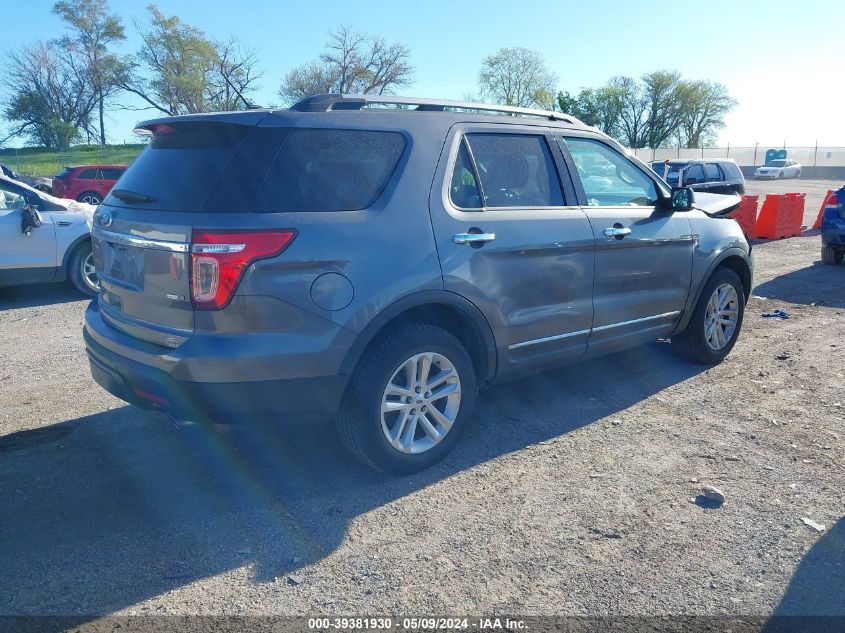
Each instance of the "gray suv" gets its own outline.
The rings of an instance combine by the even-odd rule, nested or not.
[[[285,109],[173,117],[145,122],[138,130],[152,140],[100,206],[94,218],[93,251],[102,291],[87,310],[84,334],[93,377],[104,389],[133,404],[168,411],[176,420],[334,422],[349,451],[372,468],[405,474],[433,464],[454,446],[467,423],[479,390],[496,383],[667,337],[683,356],[708,364],[723,360],[737,340],[752,279],[750,248],[736,222],[726,216],[739,198],[668,188],[653,172],[606,136],[565,114],[488,105],[382,96],[319,95]],[[600,166],[603,179],[582,178]]]

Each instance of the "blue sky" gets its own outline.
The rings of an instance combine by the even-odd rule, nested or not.
[[[277,88],[287,69],[317,57],[330,29],[343,24],[408,44],[417,70],[415,84],[401,92],[415,96],[460,98],[466,93],[477,93],[477,75],[482,59],[502,47],[524,46],[541,52],[559,79],[559,88],[571,91],[602,84],[612,75],[639,75],[655,69],[677,69],[687,78],[724,82],[739,103],[720,135],[720,144],[778,146],[785,142],[790,145],[845,145],[845,3],[840,0],[748,0],[685,2],[563,1],[538,3],[491,0],[477,3],[433,0],[418,2],[371,0],[366,2],[250,0],[158,0],[161,11],[177,15],[219,40],[234,35],[256,49],[264,68],[263,85],[255,100],[260,104],[278,103]],[[53,0],[2,1],[4,33],[0,47],[9,48],[62,34],[62,24],[51,12]],[[134,22],[145,19],[147,0],[111,0],[113,10],[123,17],[129,36],[121,52],[132,52],[139,42]],[[147,117],[141,112],[113,112],[107,125],[112,141],[130,140],[134,122]]]

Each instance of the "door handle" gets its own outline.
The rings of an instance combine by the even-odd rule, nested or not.
[[[495,240],[495,233],[460,233],[453,236],[453,242],[456,244],[470,244],[491,242],[491,241]]]
[[[631,234],[631,228],[610,227],[603,230],[603,235],[607,237],[623,237]]]

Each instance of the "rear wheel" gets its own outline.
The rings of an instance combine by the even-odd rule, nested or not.
[[[824,264],[833,265],[839,265],[843,261],[843,257],[845,257],[845,249],[837,249],[830,246],[823,246],[821,250],[821,259]]]
[[[686,358],[698,362],[709,364],[718,363],[726,357],[736,343],[742,324],[745,306],[744,291],[739,277],[731,269],[719,267],[712,275],[703,289],[689,322],[684,330],[671,338],[673,349]]]
[[[99,291],[99,283],[93,261],[93,257],[90,242],[86,241],[75,248],[70,257],[68,263],[68,277],[75,287],[81,292],[89,296],[95,296]]]
[[[90,204],[96,206],[102,203],[102,198],[99,194],[95,192],[88,191],[82,193],[77,199],[78,202],[82,202]]]
[[[469,355],[459,340],[443,329],[424,323],[410,322],[399,325],[375,343],[367,352],[352,377],[336,419],[337,428],[342,441],[354,456],[372,468],[396,474],[408,474],[430,466],[444,457],[454,446],[462,433],[474,405],[476,387],[474,369]]]

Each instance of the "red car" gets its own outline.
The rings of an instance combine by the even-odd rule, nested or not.
[[[67,167],[60,173],[53,178],[53,195],[58,197],[72,199],[94,205],[99,205],[128,167],[124,165],[81,165],[83,166]]]

